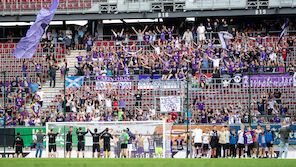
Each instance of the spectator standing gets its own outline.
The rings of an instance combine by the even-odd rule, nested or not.
[[[187,32],[184,32],[182,40],[184,40],[187,47],[188,46],[189,46],[193,40],[193,36],[192,33],[188,27],[186,31]]]
[[[40,131],[36,130],[36,135],[37,139],[36,144],[36,152],[35,157],[37,158],[38,156],[38,152],[39,154],[39,158],[43,157],[42,156],[43,146],[43,142],[45,135],[44,133],[43,135],[43,131],[42,129],[38,130]]]
[[[43,105],[43,101],[44,93],[41,88],[42,87],[39,87],[37,93],[37,95],[39,96],[39,100],[38,98],[41,108]]]
[[[34,92],[37,92],[39,86],[36,82],[35,79],[30,85],[30,92],[32,95],[36,93]]]
[[[136,33],[138,42],[138,45],[142,46],[144,41],[144,34],[146,30],[148,27],[149,26],[145,26],[144,30],[142,31],[140,28],[138,31],[133,27],[132,26],[132,30]]]
[[[56,78],[56,71],[60,68],[56,68],[56,67],[53,63],[52,67],[51,65],[49,70],[50,82],[50,87],[53,85],[53,88],[55,88]],[[53,84],[52,83],[53,81]]]
[[[282,159],[283,158],[282,156],[283,152],[285,153],[284,157],[284,159],[287,159],[288,148],[289,142],[289,134],[291,131],[290,126],[285,123],[287,122],[283,121],[282,124],[281,128],[279,129],[280,141],[280,148],[279,159]]]
[[[209,39],[211,39],[213,31],[213,29],[210,22],[208,22],[205,28],[206,30],[206,37],[207,41]]]
[[[205,32],[206,30],[204,24],[203,26],[203,22],[202,24],[201,22],[197,29],[199,42],[204,42],[206,38],[205,36]]]

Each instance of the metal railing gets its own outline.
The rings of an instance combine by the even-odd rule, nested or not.
[[[59,107],[58,103],[62,102],[65,94],[67,101],[67,113],[76,112],[85,112],[85,110],[81,111],[77,108],[73,111],[74,107],[72,102],[77,102],[81,104],[81,99],[87,95],[90,99],[104,97],[104,101],[99,101],[100,104],[96,112],[106,111],[105,100],[109,95],[114,103],[113,96],[118,103],[121,98],[125,100],[124,107],[126,111],[132,111],[136,110],[135,106],[142,107],[146,110],[146,105],[150,106],[153,105],[157,112],[164,113],[160,99],[163,97],[173,96],[180,99],[180,109],[181,117],[185,117],[187,105],[192,109],[191,117],[196,119],[199,117],[201,110],[209,110],[216,116],[230,112],[237,114],[241,117],[247,112],[251,112],[250,116],[257,118],[261,115],[270,115],[269,119],[277,115],[281,117],[287,115],[282,115],[280,110],[284,103],[289,110],[287,116],[294,116],[296,108],[295,95],[295,88],[293,75],[286,73],[277,74],[255,73],[246,73],[248,74],[222,75],[219,77],[208,74],[201,74],[189,80],[161,80],[161,75],[156,75],[153,80],[151,75],[134,75],[112,76],[85,76],[82,84],[77,90],[72,87],[67,87],[65,93],[57,96],[56,99],[51,102],[55,111]],[[278,101],[278,104],[271,113],[268,114],[268,97],[264,104],[264,113],[258,113],[257,103],[261,97],[266,96],[270,93],[273,95],[276,89],[283,94],[280,99],[276,98],[274,100]],[[143,92],[142,101],[137,101],[133,96],[139,90]],[[116,111],[120,106],[114,106],[112,111]],[[63,112],[62,107],[57,111]],[[88,103],[86,99],[84,104]],[[225,113],[224,109],[228,111]],[[204,80],[204,75],[206,79]],[[201,108],[201,103],[203,107]]]

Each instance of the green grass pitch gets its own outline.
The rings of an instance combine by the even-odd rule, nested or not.
[[[165,167],[296,167],[296,160],[288,160],[266,159],[86,159],[34,159],[6,159],[2,158],[4,159],[0,159],[0,167],[154,167],[158,166]]]

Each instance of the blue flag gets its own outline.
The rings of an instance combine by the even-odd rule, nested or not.
[[[66,89],[68,89],[73,88],[78,89],[83,85],[84,77],[85,76],[74,76],[70,77],[67,77],[66,80]]]
[[[278,36],[279,37],[278,42],[279,45],[281,42],[281,38],[287,34],[288,30],[289,19],[287,18],[285,23],[282,27],[282,29]]]
[[[36,51],[37,48],[39,43],[42,36],[45,32],[46,28],[48,27],[54,16],[59,3],[59,0],[54,0],[50,8],[46,9],[42,8],[38,14],[36,19],[34,23],[29,27],[31,28],[27,31],[26,36],[21,39],[17,45],[16,49],[13,53],[14,56],[19,59],[24,58],[32,58],[32,57]]]

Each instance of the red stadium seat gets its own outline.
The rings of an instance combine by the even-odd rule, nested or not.
[[[5,7],[6,10],[10,10],[11,8],[11,4],[6,4]]]
[[[89,1],[87,4],[86,2],[85,8],[91,8],[91,3]]]
[[[37,4],[34,3],[30,4],[30,9],[36,9],[36,5]]]
[[[24,4],[23,7],[23,9],[29,9],[29,4]]]
[[[73,8],[78,8],[78,3],[74,3]]]
[[[46,8],[45,9],[49,8],[48,4],[42,4],[42,8]]]
[[[41,4],[39,3],[37,3],[36,7],[37,9],[41,9]]]
[[[72,3],[68,3],[67,9],[68,8],[73,8],[73,4]]]

